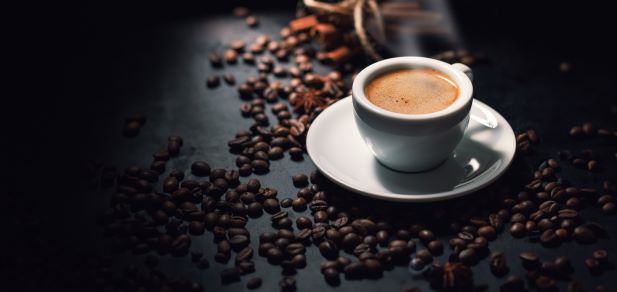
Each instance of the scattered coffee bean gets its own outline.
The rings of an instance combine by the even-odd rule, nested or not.
[[[256,289],[260,287],[262,283],[262,279],[258,277],[256,277],[249,279],[247,282],[247,288],[251,290],[252,290]]]

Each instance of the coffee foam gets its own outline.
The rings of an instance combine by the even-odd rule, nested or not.
[[[459,90],[456,84],[447,76],[443,73],[434,69],[426,68],[418,69],[405,69],[388,72],[379,76],[370,82],[365,88],[365,94],[370,102],[383,109],[397,113],[410,114],[425,114],[439,111],[445,109],[457,99],[459,94]]]

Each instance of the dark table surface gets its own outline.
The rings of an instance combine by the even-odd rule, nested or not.
[[[242,118],[238,110],[241,102],[234,87],[224,84],[214,89],[207,89],[203,81],[212,74],[233,73],[239,82],[256,73],[256,68],[239,64],[213,70],[206,57],[211,50],[223,50],[227,43],[238,38],[251,40],[261,33],[275,35],[293,16],[292,10],[259,12],[261,23],[258,29],[248,29],[242,20],[231,17],[228,12],[210,13],[203,6],[198,13],[157,21],[149,19],[141,23],[124,14],[118,14],[118,23],[106,22],[102,12],[88,19],[88,9],[82,15],[85,25],[77,25],[66,38],[60,56],[63,91],[40,96],[40,104],[22,125],[26,129],[13,135],[22,143],[9,160],[14,176],[10,176],[9,191],[16,196],[8,201],[16,207],[11,221],[16,233],[9,242],[52,269],[64,266],[79,267],[79,261],[91,255],[110,256],[117,270],[130,263],[143,267],[143,256],[110,253],[109,242],[95,220],[108,208],[111,190],[86,190],[81,182],[85,162],[92,159],[121,168],[134,164],[150,165],[152,153],[165,146],[169,134],[182,135],[185,143],[180,156],[167,163],[167,169],[188,169],[194,160],[207,160],[213,167],[234,168],[235,155],[230,154],[226,144],[238,130],[248,128],[252,120]],[[474,96],[500,112],[518,133],[533,127],[542,139],[531,155],[517,155],[512,166],[491,193],[485,192],[471,196],[471,200],[486,200],[483,196],[516,194],[532,176],[532,172],[545,158],[557,156],[559,150],[596,149],[603,169],[595,174],[565,166],[561,175],[573,184],[598,187],[607,179],[615,181],[617,168],[615,140],[589,139],[575,140],[568,136],[569,127],[587,121],[614,129],[617,124],[617,104],[615,90],[614,54],[610,45],[605,44],[607,25],[611,22],[599,8],[578,10],[573,6],[528,11],[512,3],[498,8],[486,2],[469,7],[463,2],[452,6],[466,49],[483,54],[490,61],[474,65]],[[587,290],[604,283],[614,292],[616,271],[612,269],[593,277],[582,263],[597,248],[607,248],[613,263],[617,254],[617,223],[615,215],[605,215],[592,203],[582,211],[584,219],[595,221],[607,228],[609,237],[591,245],[581,245],[571,241],[554,248],[546,248],[525,239],[515,239],[506,231],[490,244],[490,250],[506,252],[511,274],[525,276],[517,256],[520,251],[537,251],[545,261],[565,254],[571,258],[575,269],[573,275]],[[282,268],[268,264],[264,258],[255,255],[256,272],[231,285],[220,285],[219,272],[227,266],[212,260],[216,249],[210,231],[202,236],[194,236],[191,249],[202,249],[212,266],[200,271],[185,257],[161,256],[159,268],[167,274],[201,283],[208,291],[236,291],[245,289],[247,278],[258,276],[264,279],[261,291],[277,290]],[[299,291],[316,290],[397,291],[404,287],[417,287],[429,292],[428,282],[410,275],[406,267],[397,267],[375,280],[345,280],[336,288],[325,283],[319,269],[322,257],[313,246],[307,250],[308,266],[295,274]],[[304,161],[294,162],[287,158],[272,162],[269,174],[256,176],[266,185],[278,189],[280,199],[295,196],[297,190],[292,184],[290,175],[314,171],[314,166],[306,155]],[[121,136],[124,118],[137,112],[146,114],[148,120],[136,138],[128,139]],[[488,261],[485,257],[473,268],[476,283],[486,285],[494,292],[503,280],[493,277],[488,268]],[[271,229],[268,215],[248,222],[254,249],[261,232]],[[572,23],[578,14],[599,13],[597,18],[579,19],[580,23]],[[572,69],[567,75],[559,71],[560,62],[570,62]],[[33,183],[25,177],[34,172],[48,174]],[[25,255],[20,257],[24,270],[32,273]],[[28,101],[17,101],[20,109],[29,108]],[[17,276],[18,281],[28,282],[28,273]],[[444,232],[437,235],[445,241],[452,235]],[[304,212],[289,212],[293,219]],[[319,66],[317,72],[327,72],[328,68]],[[31,190],[44,186],[53,190]],[[53,284],[62,278],[46,279]],[[31,192],[47,193],[30,197]],[[559,281],[563,290],[568,281]],[[440,260],[447,260],[448,250]],[[164,8],[156,10],[163,16]]]

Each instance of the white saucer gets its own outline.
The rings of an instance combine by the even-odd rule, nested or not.
[[[335,103],[322,112],[310,126],[306,143],[308,153],[317,168],[327,177],[343,187],[360,194],[384,200],[406,202],[423,202],[445,200],[471,193],[489,185],[502,175],[511,164],[516,149],[514,133],[507,121],[497,112],[482,102],[474,99],[471,111],[472,117],[464,137],[450,158],[435,169],[419,173],[407,173],[394,171],[379,163],[367,147],[356,128],[351,97],[347,97]]]

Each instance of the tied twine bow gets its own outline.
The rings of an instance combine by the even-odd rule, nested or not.
[[[363,7],[367,4],[369,11],[374,16],[377,28],[377,38],[381,40],[385,39],[385,31],[383,18],[376,0],[343,0],[335,4],[326,3],[315,0],[303,0],[304,5],[308,8],[321,13],[335,13],[347,16],[353,17],[354,28],[363,49],[373,60],[381,60],[382,58],[375,50],[371,44],[367,32],[364,27],[364,20]]]

